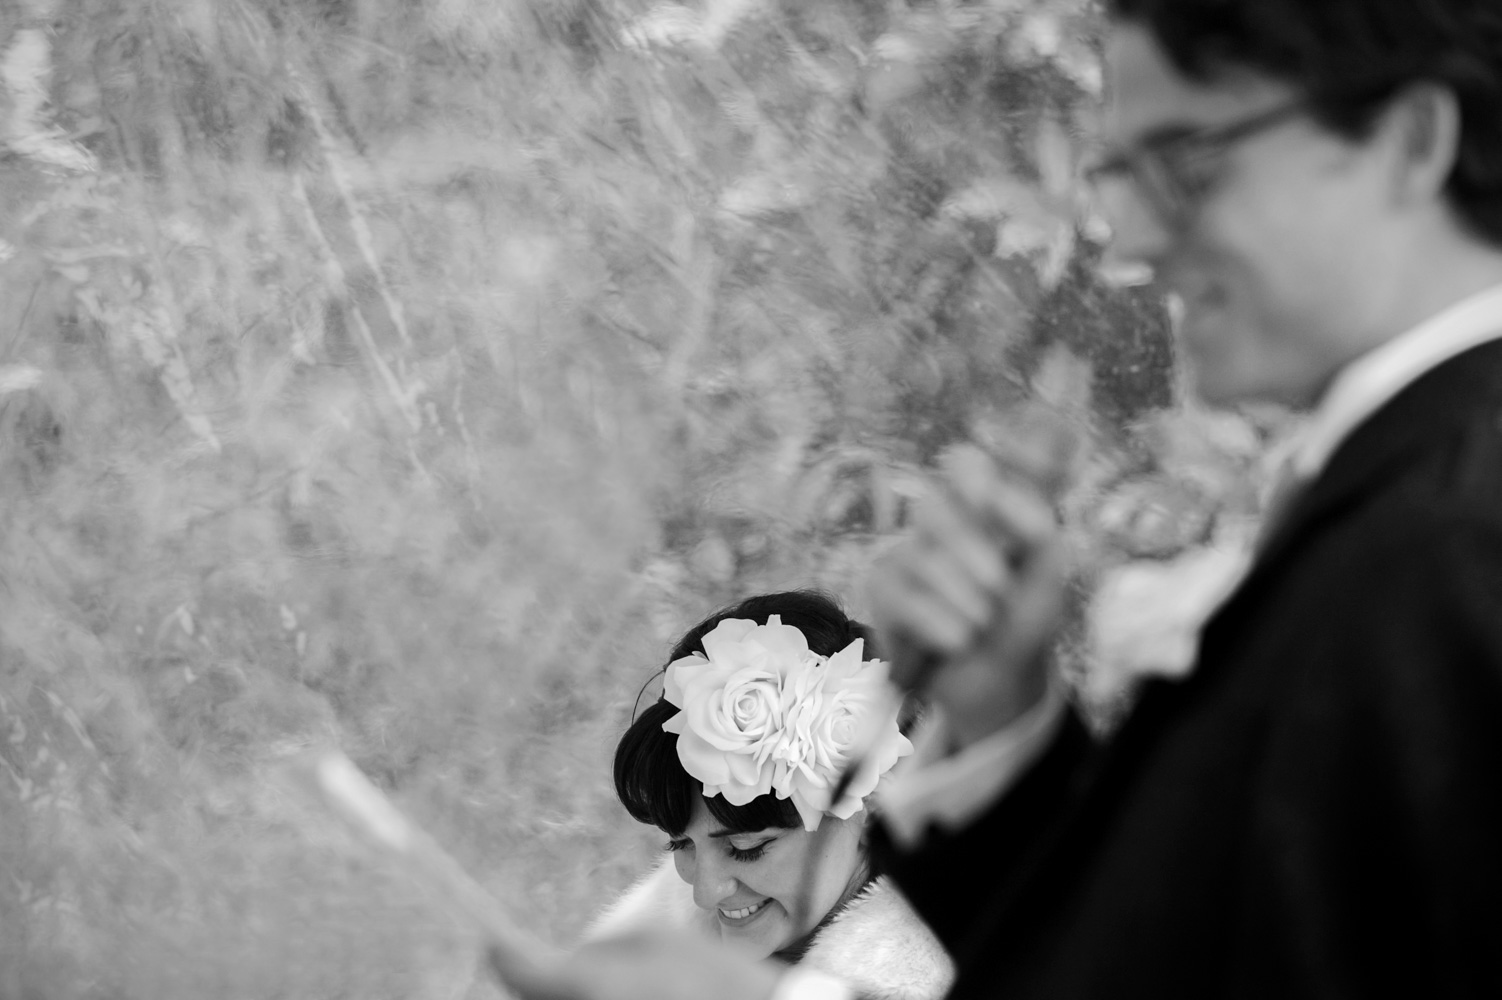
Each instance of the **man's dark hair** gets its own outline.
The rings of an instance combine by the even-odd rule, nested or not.
[[[618,797],[635,820],[655,825],[674,837],[680,836],[690,821],[694,802],[702,797],[702,784],[685,771],[677,755],[676,736],[661,728],[679,709],[661,697],[638,715],[616,746],[614,776]],[[811,651],[828,657],[842,650],[857,638],[865,640],[864,659],[874,658],[872,630],[847,616],[832,598],[811,590],[762,594],[715,613],[688,631],[673,648],[668,663],[703,651],[702,638],[725,619],[749,619],[764,625],[770,615],[779,615],[782,623],[800,629]],[[715,821],[732,833],[801,826],[801,818],[792,801],[765,794],[740,807],[731,804],[719,795],[703,800]]]
[[[1240,67],[1278,79],[1305,93],[1316,120],[1350,138],[1362,137],[1386,102],[1408,86],[1426,81],[1451,88],[1458,100],[1462,125],[1457,161],[1445,192],[1458,216],[1478,237],[1502,245],[1502,41],[1502,0],[1106,0],[1113,18],[1146,26],[1181,73],[1203,83]]]

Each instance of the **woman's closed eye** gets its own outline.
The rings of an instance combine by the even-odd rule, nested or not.
[[[772,837],[744,847],[738,846],[733,842],[727,842],[727,852],[733,860],[744,862],[752,862],[760,859],[764,854],[768,846],[777,839]]]
[[[744,846],[740,846],[729,840],[724,842],[727,855],[733,860],[740,862],[753,862],[761,858],[769,845],[778,838],[770,837],[758,842]],[[675,852],[694,849],[694,844],[691,838],[673,838],[665,844],[666,851]]]

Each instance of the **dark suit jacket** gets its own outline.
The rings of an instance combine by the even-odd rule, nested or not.
[[[1153,682],[1108,747],[1098,747],[1072,717],[1037,765],[981,819],[956,835],[933,833],[917,853],[902,856],[877,829],[874,850],[958,960],[957,998],[1371,997],[1502,996],[1502,342],[1471,350],[1425,375],[1355,431],[1293,508],[1236,593],[1206,625],[1197,670],[1184,682]]]

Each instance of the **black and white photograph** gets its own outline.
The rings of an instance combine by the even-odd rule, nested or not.
[[[0,1000],[1330,1000],[1502,997],[1502,6],[1500,0],[0,0]]]

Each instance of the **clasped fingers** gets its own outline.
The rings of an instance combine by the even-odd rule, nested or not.
[[[912,534],[877,567],[868,590],[874,618],[886,637],[893,662],[892,680],[909,689],[923,687],[943,661],[973,660],[992,654],[1006,660],[1024,648],[1034,653],[1052,635],[1063,584],[1061,542],[1052,510],[1037,490],[1008,477],[979,450],[965,447],[945,456],[946,477],[918,511]]]

